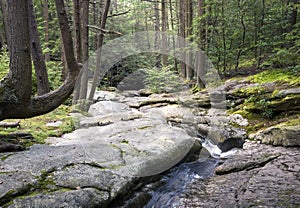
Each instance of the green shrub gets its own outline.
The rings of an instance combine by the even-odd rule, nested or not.
[[[178,86],[180,82],[179,77],[174,71],[172,71],[170,66],[160,68],[154,67],[146,70],[146,76],[145,83],[146,87],[153,91],[155,93],[160,93],[174,91]]]

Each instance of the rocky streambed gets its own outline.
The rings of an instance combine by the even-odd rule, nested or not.
[[[245,142],[244,151],[240,151],[229,159],[216,162],[202,146],[199,140],[208,138],[223,151],[242,147],[247,138],[246,132],[236,126],[247,125],[247,121],[238,115],[226,116],[224,109],[218,107],[214,102],[218,102],[218,96],[212,97],[205,93],[192,94],[188,91],[183,91],[179,93],[145,95],[141,92],[131,91],[121,93],[100,91],[95,94],[96,103],[92,105],[87,116],[77,113],[72,114],[77,119],[78,129],[60,138],[49,138],[46,144],[35,144],[26,151],[1,153],[0,170],[0,207],[145,207],[149,200],[153,204],[149,207],[162,207],[166,200],[172,201],[174,207],[226,207],[230,205],[237,207],[266,206],[274,206],[299,205],[299,157],[298,148],[274,147],[251,142]],[[172,182],[174,178],[183,178],[188,174],[187,178],[179,183],[175,182],[174,192],[166,192],[163,185]],[[190,162],[176,167],[171,172],[167,171],[181,161]],[[161,195],[167,196],[164,200],[155,202],[155,198]],[[214,171],[214,167],[220,162],[224,163]],[[167,180],[161,173],[168,175]],[[205,176],[201,178],[201,170]],[[215,95],[221,94],[216,91]]]

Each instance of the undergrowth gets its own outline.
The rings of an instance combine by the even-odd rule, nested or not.
[[[75,126],[73,117],[70,116],[69,113],[71,110],[71,106],[61,105],[60,107],[49,113],[44,115],[39,116],[32,118],[20,120],[20,127],[12,128],[0,128],[0,135],[6,135],[10,133],[14,133],[19,132],[31,134],[34,138],[34,142],[40,143],[44,143],[48,137],[57,137],[61,136],[66,133],[68,133],[74,130]],[[46,126],[47,123],[51,123],[61,121],[62,123],[59,127],[54,127]],[[5,122],[15,122],[16,120],[11,119],[9,120],[5,120]]]

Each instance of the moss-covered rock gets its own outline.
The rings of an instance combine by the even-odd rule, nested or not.
[[[265,144],[270,144],[276,146],[283,146],[287,147],[292,146],[300,146],[300,119],[298,119],[298,124],[296,125],[289,125],[289,123],[281,124],[267,128],[268,129],[261,130],[256,133],[252,134],[249,135],[249,138],[255,140],[260,141]]]

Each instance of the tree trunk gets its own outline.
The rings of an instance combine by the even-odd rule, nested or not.
[[[0,0],[2,15],[3,16],[2,19],[4,27],[6,39],[7,44],[10,45],[9,43],[9,39],[7,38],[9,37],[8,32],[7,17],[8,19],[7,6],[7,1],[5,0]]]
[[[191,43],[192,27],[193,10],[192,9],[192,0],[186,0],[186,9],[185,18],[186,24],[185,33],[185,38],[187,43]],[[187,80],[191,80],[193,77],[193,69],[191,68],[192,58],[191,54],[190,47],[188,44],[186,47],[187,50],[186,55],[186,76]]]
[[[159,5],[159,1],[155,1],[154,4],[154,16],[155,14],[154,23],[155,35],[154,44],[154,48],[159,50],[161,42],[160,33],[160,20]],[[154,65],[159,66],[161,65],[161,56],[162,55],[158,54],[156,64]]]
[[[98,38],[97,49],[98,47],[97,56],[96,65],[96,69],[94,73],[93,78],[91,90],[89,96],[89,100],[93,100],[94,95],[96,88],[100,82],[100,78],[101,68],[100,69],[101,63],[101,59],[102,47],[104,39],[104,33],[102,32],[100,32]],[[105,29],[106,25],[106,22],[110,6],[110,4],[111,0],[106,0],[104,12],[103,12],[101,20],[101,26],[100,24],[101,29]]]
[[[162,13],[162,54],[163,52],[162,58],[162,62],[163,66],[167,66],[168,63],[167,62],[168,56],[166,55],[168,51],[167,50],[168,46],[167,33],[167,21],[168,23],[167,15],[166,0],[162,0],[162,9],[161,7]]]
[[[10,56],[10,71],[8,75],[8,78],[15,90],[16,102],[24,104],[29,102],[31,96],[32,86],[32,71],[30,51],[30,37],[28,11],[28,0],[19,1],[17,0],[8,1],[8,28],[9,40],[11,41],[11,45],[9,46]]]
[[[205,62],[204,61],[201,49],[202,47],[202,41],[203,33],[202,22],[200,19],[198,27],[198,50],[201,52],[197,54],[196,61],[196,66],[197,82],[197,86],[200,88],[204,88],[205,86],[203,81],[204,77],[202,77],[202,75],[204,72],[204,63],[201,62]],[[198,17],[199,19],[203,17],[204,13],[204,0],[198,0]],[[201,72],[202,70],[202,74]]]
[[[179,47],[181,51],[181,53],[180,51],[182,59],[180,62],[180,73],[183,78],[186,78],[186,66],[185,61],[186,57],[185,48],[185,12],[185,0],[179,0]]]
[[[169,0],[169,5],[170,15],[171,21],[170,19],[171,25],[172,35],[173,47],[173,51],[177,50],[176,49],[176,42],[174,33],[175,25],[174,27],[174,22],[173,11],[172,0]],[[178,72],[178,67],[177,65],[178,63],[176,58],[174,58],[174,71]]]
[[[87,61],[89,56],[88,55],[89,49],[88,51],[89,43],[88,25],[89,23],[89,0],[84,0],[82,3],[82,9],[83,7],[82,14],[82,63],[87,65],[86,61]],[[88,67],[85,65],[84,68],[85,70],[82,71],[80,88],[80,92],[79,99],[86,99],[87,95],[88,81]]]
[[[32,0],[29,0],[29,23],[30,29],[31,49],[31,53],[35,69],[35,73],[37,81],[37,93],[38,95],[42,95],[47,93],[50,92],[47,70],[44,57],[42,51],[40,40],[37,27],[36,18],[34,11],[34,8]]]
[[[75,47],[75,53],[77,61],[77,62],[81,62],[82,60],[81,56],[82,54],[81,34],[80,19],[80,0],[73,0],[73,23],[75,39],[74,43]]]
[[[8,24],[9,31],[8,31],[11,42],[10,49],[10,69],[9,73],[0,83],[0,120],[12,118],[28,118],[48,113],[56,108],[69,97],[73,90],[79,70],[74,54],[72,38],[63,1],[59,0],[55,0],[57,13],[65,51],[66,53],[66,60],[69,67],[68,70],[68,76],[64,83],[56,90],[43,95],[31,98],[31,73],[32,69],[31,65],[29,28],[28,11],[28,0],[18,1],[20,0],[11,0],[8,4]]]
[[[49,8],[48,0],[44,0],[43,9],[43,15],[45,31],[45,50],[46,48],[45,56],[45,60],[46,62],[50,61],[49,43],[49,13],[48,6]]]

